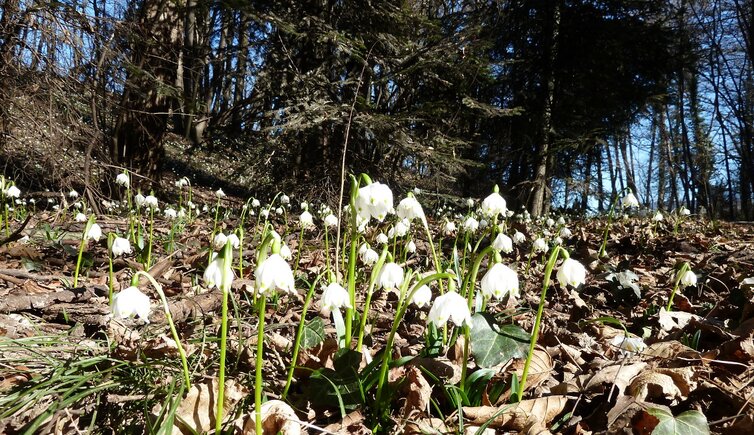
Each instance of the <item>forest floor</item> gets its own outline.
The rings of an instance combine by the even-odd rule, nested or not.
[[[324,246],[335,259],[333,228],[326,235],[321,215],[315,212],[315,228],[299,233],[300,204],[294,197],[289,205],[272,203],[268,220],[259,217],[265,202],[245,221],[241,272],[236,265],[230,296],[225,393],[225,431],[253,434],[258,318],[253,269],[265,221],[271,223],[291,250],[297,294],[270,297],[265,308],[263,375],[265,433],[636,433],[649,434],[754,433],[754,227],[750,224],[713,221],[696,216],[671,216],[659,223],[638,214],[612,223],[605,257],[597,259],[607,218],[565,220],[572,234],[562,240],[571,257],[587,267],[586,283],[574,289],[557,281],[553,270],[540,331],[521,402],[512,397],[521,376],[544,279],[546,256],[531,253],[532,240],[543,236],[552,244],[561,228],[543,221],[526,222],[513,216],[505,232],[521,231],[527,238],[501,260],[519,273],[520,299],[490,300],[472,319],[470,356],[465,362],[463,327],[437,331],[426,326],[429,307],[408,306],[403,317],[394,322],[404,299],[397,290],[376,290],[371,301],[362,353],[340,349],[331,313],[320,304],[321,284],[310,285],[328,267]],[[0,247],[0,433],[200,433],[214,430],[218,386],[221,292],[202,283],[215,224],[213,191],[196,191],[209,208],[198,217],[168,219],[160,212],[155,220],[149,273],[160,284],[187,358],[191,387],[184,387],[180,355],[155,288],[143,277],[137,285],[152,301],[150,320],[113,318],[109,302],[108,233],[129,233],[129,218],[123,213],[97,216],[105,237],[85,244],[78,286],[73,277],[86,222],[74,222],[75,206],[56,210],[18,206],[9,215],[8,234],[17,234]],[[442,263],[463,277],[469,275],[472,263],[491,242],[485,229],[471,236],[465,250],[464,232],[445,235],[445,217],[470,212],[433,206],[428,226]],[[150,220],[141,215],[141,242],[133,243],[133,252],[112,261],[115,294],[130,284],[135,271],[144,269]],[[432,251],[421,225],[415,222],[409,234],[417,247],[416,253],[395,254],[404,270],[432,271]],[[222,198],[217,231],[236,230],[244,198]],[[356,312],[363,313],[370,269],[359,262],[356,274]],[[686,261],[698,278],[696,285],[680,288],[666,311],[681,264]],[[395,325],[384,394],[377,393],[386,341]],[[289,392],[282,398],[297,338],[302,340]],[[389,220],[366,229],[365,238],[377,250],[376,235],[390,228]],[[473,287],[489,267],[485,259]],[[448,289],[433,285],[435,298]],[[310,305],[305,298],[309,287],[315,291]],[[453,218],[460,229],[464,217]]]

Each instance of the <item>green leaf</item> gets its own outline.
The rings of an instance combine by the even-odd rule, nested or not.
[[[658,408],[648,408],[647,412],[658,419],[659,423],[655,427],[652,432],[653,435],[707,435],[710,433],[706,417],[703,413],[695,410],[685,412],[681,414],[676,418],[669,411]]]
[[[311,400],[313,404],[326,407],[331,407],[337,403],[342,411],[355,409],[364,403],[364,397],[361,382],[358,371],[362,357],[361,353],[348,349],[342,349],[337,352],[333,362],[335,370],[327,368],[322,368],[315,371],[310,378],[310,383]]]
[[[492,367],[514,358],[524,358],[527,354],[530,335],[519,327],[511,324],[501,325],[494,321],[494,317],[486,313],[477,313],[472,316],[472,327],[470,333],[470,339],[471,353],[480,367],[487,368]]]
[[[301,345],[304,350],[318,345],[323,342],[325,338],[324,325],[322,318],[316,317],[306,323],[302,333]]]

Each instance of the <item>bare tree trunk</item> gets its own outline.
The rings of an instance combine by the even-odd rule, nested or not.
[[[540,216],[543,212],[545,208],[544,203],[546,197],[547,183],[547,172],[552,136],[551,137],[552,106],[554,97],[555,81],[554,66],[557,56],[560,21],[561,6],[560,1],[557,1],[553,8],[551,23],[550,43],[548,60],[549,66],[546,76],[547,92],[543,108],[541,138],[541,145],[537,154],[538,162],[535,172],[532,200],[530,206],[530,212],[532,216]]]

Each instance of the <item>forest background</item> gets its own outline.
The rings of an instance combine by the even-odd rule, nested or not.
[[[4,0],[0,14],[0,166],[26,190],[84,188],[90,197],[114,195],[113,176],[126,168],[143,176],[133,182],[148,191],[173,172],[240,194],[285,191],[325,200],[338,194],[344,150],[347,171],[368,173],[399,188],[419,187],[440,196],[482,196],[496,183],[514,211],[526,207],[535,217],[554,207],[586,212],[605,211],[616,194],[629,187],[646,206],[663,209],[686,208],[730,219],[753,219],[754,165],[754,9],[744,0],[369,1],[49,0]]]

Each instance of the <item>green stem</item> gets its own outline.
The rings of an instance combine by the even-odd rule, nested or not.
[[[538,338],[540,326],[546,299],[546,295],[550,282],[550,276],[560,253],[563,252],[566,257],[567,253],[561,246],[555,246],[546,265],[543,280],[543,286],[535,322],[531,337],[529,349],[521,378],[519,384],[519,388],[517,394],[517,399],[519,402],[522,398],[533,354]]]
[[[465,387],[467,372],[469,351],[470,339],[470,331],[468,325],[464,325],[463,330],[464,338],[463,357],[463,361],[461,369],[460,389],[463,393],[465,391]]]
[[[294,266],[293,274],[295,279],[295,277],[298,269],[301,256],[301,253],[303,249],[303,244],[302,246],[303,241],[304,227],[302,226],[299,237],[298,244],[296,259]]]
[[[225,373],[226,367],[227,337],[228,311],[228,302],[230,290],[230,277],[226,276],[228,272],[232,273],[231,269],[232,257],[232,246],[228,241],[223,249],[223,266],[222,270],[223,276],[219,286],[223,294],[221,314],[220,360],[217,398],[216,421],[215,430],[216,434],[221,434],[224,406]]]
[[[112,232],[108,236],[108,249],[109,253],[108,257],[109,263],[109,298],[108,296],[109,305],[112,305],[112,300],[114,288],[114,281],[113,262],[113,258],[112,247],[115,236]]]
[[[151,275],[143,271],[137,271],[134,276],[137,276],[141,275],[146,277],[151,283],[157,292],[161,300],[166,319],[169,325],[173,338],[175,342],[181,359],[185,385],[187,390],[190,389],[190,379],[186,354],[183,348],[170,312],[167,300],[162,288]]]
[[[82,234],[81,244],[80,244],[74,276],[74,281],[73,286],[74,288],[78,286],[78,280],[80,268],[82,260],[83,252],[87,240],[87,236],[90,229],[94,222],[94,216],[91,216],[87,222],[87,223]]]
[[[150,221],[149,240],[148,245],[147,258],[145,266],[145,270],[149,270],[151,263],[151,259],[153,240],[154,216],[154,207],[150,207]]]
[[[317,276],[313,283],[311,284],[303,305],[302,312],[294,344],[291,362],[285,386],[281,395],[281,399],[285,400],[291,384],[299,352],[304,330],[307,312],[313,296],[316,286],[319,281],[327,272],[324,272]]]
[[[387,246],[385,246],[379,258],[372,271],[370,279],[369,286],[360,323],[356,350],[360,353],[363,343],[364,332],[368,315],[374,288],[377,279],[386,259],[388,253]]]
[[[395,336],[398,326],[403,318],[413,296],[418,289],[436,280],[447,279],[455,279],[455,275],[451,273],[435,273],[420,280],[406,296],[406,290],[412,276],[407,276],[401,289],[401,297],[399,300],[399,307],[393,322],[390,333],[387,339],[382,359],[381,371],[378,380],[378,387],[376,395],[376,403],[379,408],[381,405],[381,400],[383,389],[387,376],[388,367]]]
[[[354,216],[352,223],[352,228],[349,255],[347,280],[350,305],[352,307],[356,307],[355,298],[355,289],[356,285],[355,281],[356,273],[356,257],[357,251],[356,246],[358,242],[358,233],[357,231]],[[354,313],[354,308],[346,308],[345,325],[345,337],[346,345],[350,348],[352,337],[352,324]],[[351,214],[355,216],[355,212]]]
[[[469,310],[473,305],[474,292],[476,279],[481,263],[486,256],[495,250],[489,245],[479,253],[475,259],[470,273],[466,275],[461,288],[461,295],[467,297]]]
[[[255,420],[256,434],[262,434],[262,416],[261,412],[262,396],[262,380],[263,352],[264,330],[265,318],[266,298],[263,296],[259,302],[259,316],[258,337],[255,370],[255,386],[254,390],[255,406]]]
[[[673,289],[670,296],[667,307],[666,306],[666,311],[671,311],[673,300],[676,293],[679,287],[681,279],[685,273],[687,271],[691,268],[688,262],[684,262],[679,271],[676,278]]]

